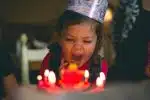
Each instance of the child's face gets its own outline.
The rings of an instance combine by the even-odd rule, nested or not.
[[[92,24],[87,23],[83,23],[81,24],[73,25],[68,27],[66,31],[65,29],[63,36],[64,35],[61,40],[61,45],[64,57],[65,60],[69,62],[73,61],[79,65],[77,66],[81,66],[89,60],[93,53],[95,49],[97,40],[97,36],[94,30],[91,25]]]

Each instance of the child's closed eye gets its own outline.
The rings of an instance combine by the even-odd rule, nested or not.
[[[74,39],[70,38],[66,38],[65,40],[69,42],[74,42]]]
[[[91,43],[93,41],[89,40],[85,40],[82,42],[87,43]]]

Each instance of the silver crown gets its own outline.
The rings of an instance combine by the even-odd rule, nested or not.
[[[94,19],[102,23],[103,23],[105,14],[108,6],[108,1],[106,0],[68,0],[68,5],[66,9],[66,10],[70,10],[81,14],[89,17],[90,18]]]

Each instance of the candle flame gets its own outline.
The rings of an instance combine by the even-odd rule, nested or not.
[[[38,75],[37,78],[37,80],[42,80],[42,76],[40,75]]]
[[[103,81],[99,76],[96,80],[96,86],[99,87],[103,85]]]
[[[47,68],[44,73],[44,76],[47,77],[48,77],[49,73],[49,70]]]
[[[56,77],[54,72],[52,71],[50,71],[48,77],[48,79],[51,84],[55,84],[56,82]]]
[[[102,72],[100,72],[100,77],[103,81],[106,80],[105,74]]]
[[[85,78],[89,78],[89,71],[87,70],[85,70],[84,75]]]

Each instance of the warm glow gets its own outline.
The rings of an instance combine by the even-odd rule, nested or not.
[[[77,64],[73,63],[72,63],[68,66],[69,70],[74,70],[72,71],[77,70],[78,66],[77,68]]]
[[[106,80],[105,74],[102,72],[100,72],[100,77],[102,80]]]
[[[49,70],[47,68],[44,73],[44,76],[47,77],[49,76]]]
[[[108,8],[105,15],[104,20],[104,22],[108,22],[112,21],[113,15],[113,13],[111,9],[109,8]]]
[[[99,87],[103,85],[103,81],[99,76],[96,80],[96,86]]]
[[[85,70],[84,76],[85,78],[89,78],[89,71],[87,70]]]
[[[52,71],[50,71],[48,77],[48,79],[51,84],[55,84],[56,82],[56,77],[54,72]]]
[[[42,80],[42,76],[40,75],[38,75],[37,78],[37,80]]]

